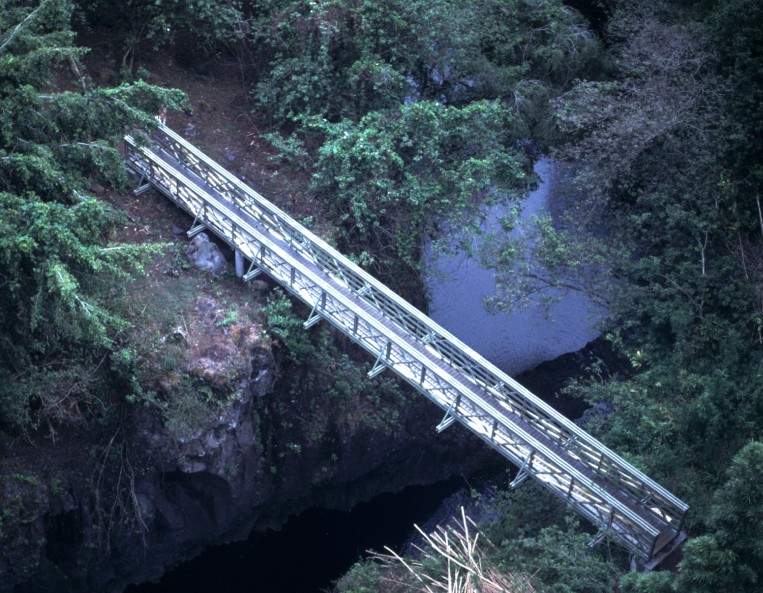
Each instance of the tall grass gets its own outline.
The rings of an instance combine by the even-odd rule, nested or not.
[[[414,526],[423,539],[424,544],[413,546],[419,553],[416,559],[406,559],[386,546],[387,554],[377,553],[373,555],[386,567],[403,565],[412,578],[412,582],[403,583],[398,577],[384,577],[388,581],[424,593],[535,593],[535,589],[525,577],[511,573],[503,573],[490,561],[487,552],[495,546],[477,530],[474,521],[468,517],[462,506],[460,520],[454,519],[451,525],[437,526],[434,532],[427,534],[418,526]]]

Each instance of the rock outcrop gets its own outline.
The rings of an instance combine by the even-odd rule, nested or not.
[[[493,458],[488,449],[456,426],[438,436],[433,429],[442,414],[423,397],[413,394],[388,402],[364,392],[336,395],[333,363],[316,371],[287,359],[257,324],[240,321],[213,297],[200,297],[188,328],[179,327],[166,338],[181,342],[188,356],[181,368],[166,372],[157,382],[157,396],[195,384],[199,392],[183,394],[191,401],[206,403],[191,428],[169,425],[155,405],[137,404],[114,432],[98,440],[107,444],[84,451],[79,437],[62,435],[56,443],[33,447],[18,441],[9,446],[0,473],[0,502],[8,512],[0,513],[0,591],[121,591],[128,585],[158,578],[165,570],[215,544],[245,538],[254,530],[278,527],[291,516],[314,506],[348,509],[363,500],[413,484],[426,484],[472,470]],[[294,376],[308,372],[325,378],[296,393]]]
[[[219,247],[211,241],[206,233],[202,232],[193,237],[185,252],[186,256],[192,265],[201,270],[208,271],[215,275],[219,275],[226,272],[228,265]]]

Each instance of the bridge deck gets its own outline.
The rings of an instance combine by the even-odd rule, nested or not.
[[[125,139],[127,166],[196,218],[190,235],[207,227],[253,263],[246,279],[263,270],[314,309],[305,325],[325,318],[377,358],[371,375],[388,367],[447,412],[441,429],[456,419],[519,467],[519,479],[530,475],[600,528],[600,533],[621,543],[646,565],[653,565],[676,543],[682,541],[681,526],[687,506],[561,415],[311,233],[170,130],[162,125],[151,146],[139,147],[130,136]]]

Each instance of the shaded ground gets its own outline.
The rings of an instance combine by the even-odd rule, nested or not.
[[[201,74],[182,67],[161,53],[144,55],[139,71],[146,76],[148,82],[161,86],[180,89],[188,95],[191,107],[190,113],[170,112],[167,118],[167,125],[197,146],[208,155],[277,205],[296,218],[318,215],[317,208],[306,189],[309,179],[295,171],[285,172],[269,159],[274,153],[267,141],[261,138],[262,128],[254,118],[248,89],[242,82],[238,65],[220,60],[212,63],[208,74]],[[105,53],[94,50],[85,57],[86,74],[98,84],[110,85],[115,83],[114,59]]]
[[[219,337],[235,328],[233,314],[241,320],[253,318],[260,295],[231,276],[218,278],[190,269],[182,253],[188,242],[185,232],[190,226],[191,218],[154,190],[135,196],[131,186],[123,193],[96,185],[91,188],[92,193],[126,213],[126,222],[113,238],[117,242],[166,244],[162,255],[146,268],[146,275],[127,286],[124,298],[128,316],[133,320],[136,343],[147,345],[152,338],[166,334],[171,340],[173,331],[179,327],[189,334],[188,346],[196,358],[213,349]],[[217,161],[294,215],[305,192],[293,189],[306,180],[280,174],[268,158],[272,153],[251,116],[245,89],[234,65],[219,63],[206,76],[184,69],[161,55],[144,55],[145,61],[140,64],[150,83],[181,89],[187,93],[192,107],[192,113],[170,113],[167,123]],[[27,473],[31,467],[43,484],[83,466],[83,459],[94,454],[83,441],[83,436],[97,442],[103,436],[77,427],[58,427],[54,436],[47,426],[36,432],[14,437],[0,433],[0,476]],[[96,35],[76,42],[92,50],[83,58],[84,74],[93,85],[110,86],[118,84],[117,61],[110,53],[111,41]],[[57,77],[61,89],[74,89],[77,83],[65,65]],[[193,328],[198,324],[218,328],[206,340]]]

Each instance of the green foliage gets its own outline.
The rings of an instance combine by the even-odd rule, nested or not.
[[[654,571],[646,574],[638,572],[631,572],[623,576],[620,580],[620,586],[623,593],[673,593],[675,590],[675,574],[670,571]]]
[[[450,107],[434,102],[421,101],[403,106],[396,112],[371,112],[356,124],[346,119],[334,125],[324,120],[311,120],[311,126],[322,131],[326,138],[318,153],[314,169],[314,188],[335,217],[341,224],[346,246],[362,245],[378,258],[400,261],[412,268],[418,267],[420,245],[424,237],[433,236],[438,228],[462,229],[466,232],[477,227],[481,211],[498,200],[507,200],[518,187],[525,187],[524,158],[507,146],[509,140],[506,130],[511,124],[511,115],[497,102],[476,102],[462,108]]]
[[[760,530],[763,523],[763,490],[760,483],[760,473],[763,469],[763,445],[759,442],[750,442],[735,455],[727,473],[727,480],[714,494],[708,518],[710,533],[690,539],[684,546],[683,558],[678,576],[671,573],[644,576],[631,575],[621,580],[627,593],[719,593],[730,591],[742,593],[759,591],[763,572],[763,535]]]
[[[76,364],[62,359],[54,361],[43,367],[31,367],[22,374],[11,375],[5,371],[0,376],[9,387],[0,388],[0,408],[3,422],[9,425],[26,429],[46,428],[50,437],[55,438],[58,426],[83,426],[89,418],[103,416],[106,410],[105,394],[107,390],[100,372],[100,361],[79,359]]]
[[[153,360],[147,363],[143,355],[139,355],[133,348],[125,348],[114,353],[111,357],[111,370],[115,377],[120,380],[118,384],[120,389],[128,393],[125,398],[129,404],[149,407],[157,412],[168,435],[177,442],[183,442],[199,434],[200,430],[216,419],[229,402],[202,379],[174,372],[177,360],[168,356],[157,364],[163,365],[164,378],[156,384],[151,382],[156,380],[146,368],[155,364]],[[147,354],[154,359],[166,354],[161,351],[156,350]],[[182,360],[182,352],[177,355]],[[171,368],[166,367],[169,360]],[[232,395],[230,400],[238,396]]]
[[[475,232],[486,207],[498,200],[506,200],[527,188],[527,158],[518,145],[532,132],[539,144],[548,141],[550,116],[548,99],[595,63],[599,47],[576,13],[555,1],[519,0],[440,0],[436,2],[388,0],[381,2],[345,0],[323,3],[288,0],[259,1],[253,32],[261,63],[267,63],[254,92],[261,114],[293,134],[287,137],[269,136],[281,158],[313,172],[313,188],[340,229],[341,247],[385,277],[406,278],[417,274],[424,239]]]
[[[608,27],[613,67],[610,80],[583,80],[555,102],[558,123],[566,141],[559,154],[575,163],[578,200],[563,223],[571,239],[594,234],[601,249],[592,251],[583,268],[603,262],[614,282],[609,301],[614,337],[633,366],[628,381],[596,382],[571,388],[593,402],[610,401],[614,411],[591,426],[612,447],[690,503],[687,528],[692,536],[685,546],[681,575],[628,575],[620,583],[626,592],[751,591],[760,589],[759,512],[760,493],[753,477],[759,473],[759,443],[746,444],[759,436],[763,413],[759,333],[761,270],[758,264],[762,241],[756,172],[761,143],[757,103],[760,35],[758,3],[704,3],[650,2],[635,5],[616,1]],[[546,259],[546,269],[563,273],[553,278],[559,285],[567,281],[566,271]],[[548,250],[560,245],[553,236],[542,241]],[[721,475],[728,467],[730,476],[724,486]],[[565,255],[577,252],[564,245]]]
[[[610,23],[619,70],[615,81],[584,81],[557,102],[558,121],[570,139],[562,154],[579,162],[577,183],[585,190],[566,223],[580,236],[596,234],[604,248],[583,261],[594,268],[603,261],[616,281],[609,307],[638,375],[629,382],[590,387],[589,398],[613,402],[616,412],[608,427],[608,440],[618,449],[646,456],[648,466],[682,484],[691,483],[697,516],[702,518],[702,492],[715,488],[713,475],[746,440],[754,437],[761,418],[759,365],[751,318],[756,273],[747,265],[749,233],[757,227],[757,214],[742,206],[743,181],[730,178],[727,151],[732,140],[717,133],[727,119],[718,99],[728,88],[708,72],[714,63],[705,42],[707,26],[687,13],[666,11],[658,2],[637,7],[620,6]]]
[[[402,104],[406,96],[457,104],[484,99],[504,99],[518,113],[529,115],[545,100],[548,86],[563,85],[589,66],[596,53],[596,43],[575,13],[558,2],[530,0],[413,1],[387,0],[381,2],[341,0],[325,4],[290,0],[258,2],[258,18],[254,28],[254,41],[270,63],[255,92],[262,110],[279,122],[294,120],[306,114],[323,116],[334,122],[344,118],[356,120],[371,111],[393,109]]]
[[[540,584],[540,590],[551,593],[607,593],[613,590],[616,579],[616,566],[601,555],[601,551],[589,548],[587,544],[591,538],[590,534],[578,532],[573,522],[566,530],[555,527],[544,528],[537,535],[505,543],[502,547],[503,566],[509,566],[512,570],[534,575],[534,579]]]
[[[763,484],[760,479],[763,469],[763,442],[750,442],[736,454],[727,473],[727,480],[716,494],[712,511],[712,522],[716,530],[716,535],[721,542],[748,556],[747,560],[752,565],[762,566],[763,560]]]
[[[376,562],[367,561],[354,564],[337,582],[335,586],[336,593],[378,593],[384,590],[384,573],[388,571],[384,569]]]
[[[709,17],[711,38],[718,52],[719,70],[727,86],[727,132],[732,140],[729,144],[729,161],[734,165],[734,179],[744,187],[747,198],[745,206],[750,209],[753,205],[749,199],[754,194],[759,195],[763,177],[763,87],[763,57],[758,49],[763,41],[763,6],[754,0],[735,0],[727,2],[720,2]]]
[[[747,359],[745,351],[749,344],[741,335],[726,334],[721,350],[714,356],[703,350],[702,342],[708,343],[705,336],[681,336],[674,353],[667,356],[662,345],[641,343],[640,349],[625,349],[636,375],[627,380],[597,382],[571,389],[569,393],[582,393],[592,402],[610,402],[614,413],[596,420],[588,428],[604,439],[606,443],[639,467],[648,468],[649,475],[690,503],[692,511],[687,517],[689,530],[697,534],[707,530],[713,493],[732,455],[758,434],[763,408],[763,384],[760,379],[760,361]]]
[[[552,526],[563,527],[566,514],[565,507],[547,490],[534,481],[527,480],[519,487],[501,494],[494,499],[479,502],[487,507],[483,514],[496,517],[489,524],[484,527],[487,535],[491,540],[500,545],[523,538],[536,536],[542,529]]]
[[[415,26],[411,21],[417,7],[427,16],[431,11],[420,3],[404,3],[397,0],[323,3],[283,0],[259,3],[262,9],[253,30],[255,43],[270,60],[270,66],[255,90],[256,99],[265,113],[279,122],[286,122],[307,114],[332,118],[347,117],[356,118],[370,110],[394,107],[403,101],[407,87],[406,76],[416,52],[410,52],[412,45],[417,43]]]
[[[541,486],[529,480],[516,489],[488,502],[487,515],[496,517],[482,527],[488,538],[498,546],[490,561],[504,572],[533,575],[533,581],[539,591],[570,593],[574,591],[587,592],[608,592],[613,590],[617,572],[616,564],[608,560],[601,547],[592,549],[587,545],[592,535],[583,531],[578,521],[572,517],[569,510]]]
[[[233,51],[245,34],[245,24],[240,0],[75,0],[82,13],[80,17],[89,27],[107,27],[117,39],[116,45],[122,45],[121,66],[124,75],[131,77],[137,73],[137,58],[143,45],[149,42],[154,50],[177,46],[182,46],[181,57],[187,61],[210,56],[225,49]]]
[[[728,256],[729,229],[732,195],[718,190],[726,176],[723,167],[711,165],[717,157],[711,142],[723,143],[717,132],[719,90],[712,78],[696,76],[710,65],[701,22],[665,14],[656,3],[619,7],[610,21],[613,61],[618,67],[613,80],[584,80],[576,82],[568,92],[553,100],[557,125],[563,142],[556,155],[569,162],[574,185],[566,190],[565,212],[540,223],[528,242],[514,236],[494,247],[491,256],[501,279],[495,305],[507,309],[522,299],[521,291],[551,294],[574,290],[605,304],[617,315],[633,319],[632,309],[664,297],[672,303],[681,291],[684,299],[706,306],[716,297],[727,302],[735,286],[727,283],[729,269],[735,265]]]
[[[327,4],[292,2],[264,2],[255,31],[260,47],[272,55],[271,67],[258,85],[256,95],[263,110],[280,122],[299,122],[310,146],[321,144],[314,167],[316,188],[344,227],[345,244],[353,250],[362,245],[367,252],[358,259],[382,261],[387,266],[393,256],[409,267],[417,267],[421,241],[436,224],[473,223],[475,203],[502,183],[511,190],[522,184],[518,164],[520,159],[505,148],[524,129],[516,116],[528,104],[528,89],[543,87],[543,83],[525,80],[525,76],[541,75],[540,66],[555,63],[548,52],[553,45],[566,58],[562,60],[570,68],[570,56],[585,53],[582,46],[590,43],[573,14],[555,3],[543,2],[390,2],[338,2]],[[306,151],[292,140],[275,142],[304,164]],[[503,99],[511,92],[512,102],[478,102],[482,98]],[[567,43],[555,44],[553,37],[570,33]],[[442,104],[450,101],[467,107],[445,109]],[[416,96],[420,102],[404,105],[406,96]],[[495,29],[481,33],[489,22]],[[540,104],[545,101],[545,91],[540,91]],[[547,71],[543,79],[554,78]]]
[[[299,362],[304,361],[314,353],[314,347],[311,342],[308,334],[303,325],[304,320],[298,317],[293,311],[292,301],[287,297],[281,289],[277,287],[268,298],[268,302],[261,309],[265,319],[265,325],[270,333],[286,346],[292,359]]]
[[[729,590],[740,591],[752,591],[758,589],[738,589],[740,579],[736,569],[736,559],[733,551],[720,545],[717,539],[710,534],[692,539],[685,546],[682,568],[685,572],[680,577],[679,591],[694,592],[700,593],[721,592]],[[737,587],[729,589],[729,585]]]
[[[742,593],[758,591],[763,580],[763,488],[760,477],[763,466],[763,444],[759,442],[750,442],[736,454],[728,470],[726,482],[716,491],[709,519],[712,533],[695,539],[686,544],[677,590],[682,592],[715,593],[731,590]]]
[[[297,424],[307,442],[330,441],[345,434],[355,434],[362,427],[378,431],[396,431],[402,429],[398,421],[401,406],[407,404],[407,395],[393,376],[368,378],[369,363],[357,360],[345,352],[347,344],[337,343],[337,337],[325,323],[309,331],[304,328],[304,317],[296,316],[290,299],[279,289],[275,289],[267,304],[261,308],[268,334],[274,339],[274,351],[283,346],[287,358],[280,363],[283,368],[283,391],[292,394],[291,406],[285,406],[281,401],[276,407],[280,422],[287,429]],[[291,455],[296,451],[294,446],[287,444],[287,449]]]
[[[161,398],[148,393],[145,401],[154,405],[160,410],[166,430],[176,440],[181,441],[191,438],[212,420],[216,418],[224,405],[223,401],[217,398],[210,387],[201,382],[185,377]]]
[[[4,502],[3,507],[0,511],[0,543],[4,551],[12,553],[9,557],[14,558],[17,563],[11,564],[6,560],[3,565],[10,570],[4,573],[4,578],[12,578],[18,574],[23,575],[36,569],[40,560],[34,552],[38,543],[35,538],[39,535],[30,529],[40,517],[40,510],[48,501],[48,496],[38,477],[31,473],[8,472],[0,474],[0,496]]]
[[[161,248],[154,246],[108,244],[121,217],[107,205],[88,196],[85,190],[96,181],[118,184],[125,182],[124,166],[116,146],[127,128],[154,125],[152,116],[161,105],[182,106],[182,94],[139,83],[108,89],[56,92],[52,75],[62,61],[75,63],[82,51],[70,45],[72,36],[68,24],[72,6],[63,0],[47,0],[34,9],[24,2],[4,2],[0,18],[0,131],[0,263],[4,272],[0,292],[0,374],[5,379],[0,390],[0,426],[76,423],[103,406],[95,392],[104,352],[114,334],[125,326],[107,304],[115,282],[123,282]]]

